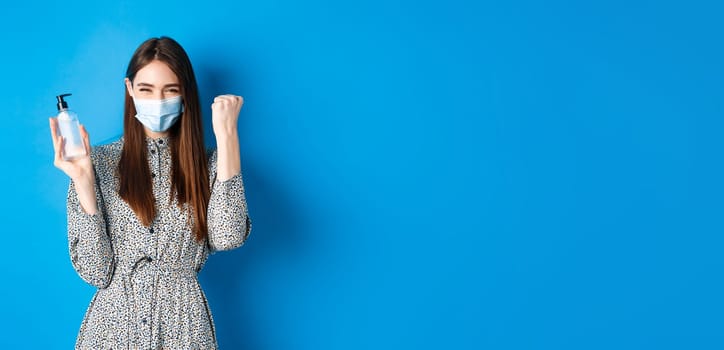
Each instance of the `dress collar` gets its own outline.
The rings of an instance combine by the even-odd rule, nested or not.
[[[146,136],[145,138],[146,142],[149,147],[155,147],[164,148],[169,146],[170,138],[169,136],[164,136],[157,138],[153,138]]]

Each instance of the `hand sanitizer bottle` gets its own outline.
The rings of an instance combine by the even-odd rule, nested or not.
[[[72,94],[64,94],[56,96],[58,101],[57,105],[58,113],[57,118],[60,135],[64,140],[64,144],[62,154],[64,160],[71,160],[80,158],[86,155],[86,152],[84,144],[80,134],[79,121],[76,113],[68,109],[68,104],[63,98]]]

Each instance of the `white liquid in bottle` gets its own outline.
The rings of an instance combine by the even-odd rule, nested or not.
[[[64,97],[72,94],[64,94],[57,96],[58,101],[57,106],[59,112],[57,118],[60,136],[64,139],[64,144],[62,152],[62,156],[64,160],[71,160],[80,158],[86,155],[86,151],[80,134],[79,125],[79,121],[76,113],[68,109],[67,102],[63,100]]]

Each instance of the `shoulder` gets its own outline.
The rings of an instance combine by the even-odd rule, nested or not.
[[[217,167],[218,156],[216,147],[210,147],[206,149],[207,162],[209,175],[209,179],[212,185],[215,178]]]
[[[217,148],[215,147],[208,147],[206,150],[206,154],[209,166],[213,165],[216,163],[217,159]]]
[[[123,145],[123,139],[121,138],[117,140],[106,144],[93,146],[91,149],[91,160],[95,167],[97,172],[108,169],[115,169],[119,161]]]

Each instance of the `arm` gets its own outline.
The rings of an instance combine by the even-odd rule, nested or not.
[[[81,124],[80,129],[87,155],[73,160],[64,160],[61,155],[64,140],[59,136],[57,119],[49,117],[49,123],[55,154],[54,165],[68,175],[71,179],[68,192],[67,201],[68,235],[69,249],[72,265],[83,280],[99,288],[107,287],[111,279],[113,268],[113,253],[110,241],[106,231],[106,226],[102,208],[98,209],[98,203],[102,204],[100,192],[96,183],[96,175],[91,158],[92,151],[90,145],[88,133]]]
[[[110,283],[114,267],[114,255],[107,230],[103,207],[97,208],[97,204],[102,204],[101,193],[94,179],[90,183],[76,180],[72,180],[69,187],[67,202],[68,234],[69,253],[73,267],[82,279],[88,283],[99,288],[106,288]],[[84,209],[92,206],[93,210]]]
[[[209,248],[213,251],[231,250],[241,246],[246,240],[251,230],[251,220],[248,214],[248,208],[245,196],[243,180],[241,172],[224,181],[219,180],[217,167],[221,161],[217,161],[219,152],[214,151],[209,162],[211,163],[210,170],[212,174],[211,194],[207,213],[208,227]],[[215,170],[218,176],[212,175]]]
[[[223,95],[215,98],[212,108],[212,123],[217,142],[218,149],[210,156],[211,194],[207,213],[208,223],[209,246],[212,251],[233,249],[242,245],[250,233],[251,225],[245,195],[241,171],[239,143],[237,128],[238,115],[244,100],[239,96]]]

